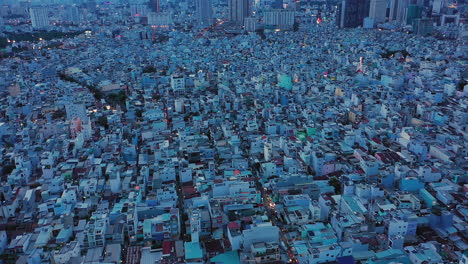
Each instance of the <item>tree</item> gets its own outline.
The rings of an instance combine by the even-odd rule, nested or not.
[[[292,190],[288,190],[288,195],[294,195],[301,194],[302,192],[302,190],[298,189],[290,189]]]
[[[441,216],[442,212],[442,211],[439,205],[435,206],[434,206],[431,210],[434,215]]]
[[[85,86],[89,89],[94,96],[96,100],[101,100],[103,97],[103,93],[94,86],[90,85]]]
[[[235,211],[229,211],[228,213],[228,217],[229,221],[235,221],[239,218],[238,217]]]
[[[72,38],[81,34],[85,32],[83,31],[68,32],[52,31],[46,31],[42,32],[15,32],[7,33],[6,35],[6,39],[18,41],[30,41],[32,42],[39,41],[39,39],[49,40],[63,38]],[[5,43],[4,38],[0,41],[0,45],[1,44]]]
[[[266,36],[264,32],[264,29],[257,29],[256,31],[257,35],[259,35],[261,39],[266,39]]]
[[[299,22],[295,21],[293,25],[293,31],[296,32],[298,31],[299,27]]]
[[[97,121],[97,124],[105,128],[106,129],[108,129],[109,125],[108,127],[108,122],[107,117],[103,116],[100,116]]]
[[[143,113],[144,112],[140,109],[136,109],[135,113],[136,117],[141,118]]]
[[[152,95],[152,98],[158,101],[162,98],[161,97],[159,94],[155,93]]]
[[[156,72],[156,68],[154,66],[150,65],[145,67],[144,66],[143,73],[152,73]]]
[[[341,187],[341,183],[339,179],[335,177],[331,177],[329,181],[329,185],[334,187],[336,195],[337,194],[341,194],[342,192]]]
[[[59,111],[55,111],[52,115],[52,118],[55,119],[61,119],[67,114],[62,110],[57,110]]]
[[[160,241],[152,240],[151,247],[153,249],[157,249],[162,247],[162,243]]]
[[[121,106],[125,106],[125,101],[126,103],[127,96],[125,91],[121,90],[120,92],[116,93],[109,94],[106,99],[107,99],[109,103],[113,106],[119,105]]]
[[[5,175],[7,175],[11,173],[16,167],[14,164],[12,165],[4,165],[2,170],[2,174]]]
[[[463,91],[464,87],[464,85],[465,87],[468,83],[465,79],[461,79],[457,84],[457,90],[459,91]]]

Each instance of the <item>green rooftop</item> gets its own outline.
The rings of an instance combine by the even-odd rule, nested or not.
[[[185,257],[187,260],[194,259],[198,259],[203,258],[203,253],[199,242],[186,242],[184,243],[185,251]]]
[[[210,260],[212,263],[221,264],[238,264],[240,263],[239,256],[237,251],[229,251],[222,254],[220,254],[210,259]]]

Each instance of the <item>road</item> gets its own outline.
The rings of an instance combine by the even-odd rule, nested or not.
[[[289,258],[289,263],[299,263],[297,259],[294,255],[292,251],[284,232],[288,230],[284,228],[285,226],[282,220],[278,219],[278,216],[276,204],[272,200],[270,196],[267,192],[267,190],[260,181],[256,181],[256,188],[261,192],[263,204],[265,208],[267,215],[271,221],[273,225],[277,226],[280,230],[280,239],[286,247],[286,252]],[[254,172],[255,177],[260,178],[258,170],[253,169],[253,174]]]

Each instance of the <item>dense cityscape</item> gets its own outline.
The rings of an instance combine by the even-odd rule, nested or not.
[[[219,264],[329,263],[350,264],[405,264],[468,263],[468,96],[468,26],[468,4],[463,0],[163,0],[31,0],[1,0],[0,9],[0,263],[33,264],[117,264],[196,263]]]

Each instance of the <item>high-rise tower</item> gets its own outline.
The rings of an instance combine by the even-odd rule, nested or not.
[[[201,25],[206,26],[207,26],[211,25],[213,21],[212,8],[211,0],[197,0],[195,1],[196,7],[197,18]]]
[[[401,23],[405,23],[406,21],[406,13],[409,2],[408,0],[390,0],[389,9],[389,21],[397,21]]]
[[[150,0],[149,3],[149,7],[152,12],[161,12],[160,4],[160,0]]]
[[[339,5],[336,20],[338,27],[343,28],[351,28],[358,27],[363,25],[364,18],[369,15],[369,0],[343,0]]]
[[[229,20],[237,24],[243,25],[244,21],[245,18],[250,16],[251,14],[251,1],[249,0],[229,0]]]
[[[30,15],[32,26],[33,28],[37,29],[44,28],[48,26],[49,26],[49,20],[47,8],[43,7],[31,7],[29,11],[30,11]]]
[[[385,22],[386,16],[387,4],[387,0],[371,0],[370,2],[370,6],[369,17],[373,19],[375,24]]]
[[[75,24],[75,25],[80,23],[81,21],[80,13],[78,7],[74,6],[67,6],[64,11],[63,20],[70,23]]]

